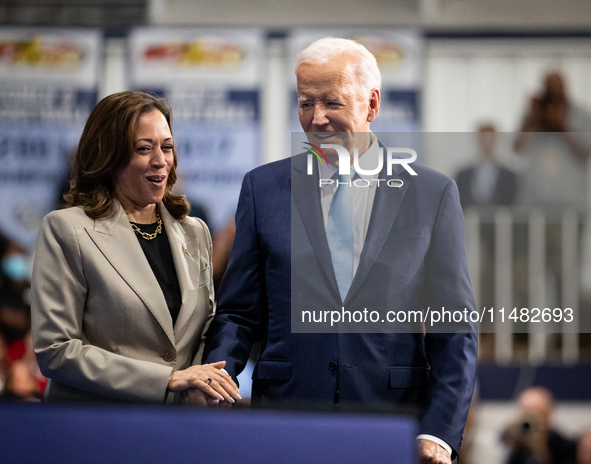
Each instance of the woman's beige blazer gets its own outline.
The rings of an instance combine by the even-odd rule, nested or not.
[[[211,239],[208,229],[201,220],[189,217],[176,221],[161,203],[159,207],[169,241],[182,295],[182,306],[174,327],[164,296],[120,203],[116,202],[113,214],[106,219],[92,220],[78,207],[52,212],[43,219],[37,242],[32,279],[32,328],[35,352],[42,373],[50,379],[45,396],[50,401],[86,401],[117,400],[143,402],[171,402],[174,398],[166,398],[167,383],[173,368],[179,370],[200,362],[204,331],[213,314],[213,289],[211,267]]]

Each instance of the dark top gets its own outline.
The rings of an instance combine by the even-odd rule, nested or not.
[[[182,302],[181,292],[165,227],[163,224],[161,233],[156,236],[153,240],[147,240],[135,233],[153,272],[161,288],[163,293],[174,324],[178,316]],[[154,233],[157,227],[157,223],[149,224],[142,224],[134,223],[142,232],[149,233]]]
[[[512,172],[498,165],[499,172],[496,183],[493,190],[492,197],[487,205],[510,205],[514,204],[516,199],[518,186],[518,177]],[[461,171],[457,176],[456,181],[460,196],[460,201],[463,208],[476,205],[485,205],[481,203],[478,203],[472,194],[472,184],[476,171],[477,165]]]
[[[550,456],[549,464],[576,464],[576,442],[564,437],[554,430],[549,430],[547,443]],[[538,462],[532,458],[529,449],[525,446],[518,446],[509,457],[508,464],[534,464]]]

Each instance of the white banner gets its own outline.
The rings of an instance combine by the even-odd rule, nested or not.
[[[65,29],[6,29],[0,29],[0,218],[0,231],[27,248],[34,245],[39,224],[44,215],[56,208],[59,200],[59,193],[66,181],[69,156],[74,150],[84,124],[97,99],[97,72],[102,40],[100,31]]]
[[[138,28],[130,35],[131,63],[129,87],[158,93],[169,100],[173,110],[173,127],[179,160],[179,186],[193,204],[205,207],[210,227],[214,230],[222,226],[234,214],[242,179],[246,172],[261,162],[260,111],[260,93],[264,52],[264,35],[260,30],[222,29],[166,29]]]
[[[313,42],[324,37],[335,37],[355,40],[365,46],[376,58],[382,78],[381,104],[379,114],[372,124],[372,131],[415,131],[421,129],[420,103],[423,69],[423,38],[417,30],[373,29],[331,29],[320,32],[308,29],[294,30],[289,39],[289,62],[288,69],[292,87],[290,118],[290,132],[301,131],[297,115],[297,103],[296,82],[294,70],[297,54]]]

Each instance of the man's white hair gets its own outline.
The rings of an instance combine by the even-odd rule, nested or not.
[[[340,38],[326,37],[316,41],[300,52],[297,58],[295,69],[296,73],[301,64],[305,63],[312,64],[322,64],[326,63],[332,59],[344,54],[352,54],[357,58],[356,65],[356,76],[360,87],[369,93],[375,89],[380,89],[381,85],[381,75],[375,57],[362,45],[356,41]]]

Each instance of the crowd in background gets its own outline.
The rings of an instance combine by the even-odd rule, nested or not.
[[[33,350],[30,329],[31,320],[29,295],[30,291],[30,277],[31,259],[27,251],[15,242],[0,235],[0,260],[1,264],[0,275],[0,390],[2,399],[35,400],[40,400],[46,381],[38,369]]]
[[[484,123],[477,127],[479,151],[476,163],[458,173],[457,180],[463,207],[504,206],[519,204],[532,207],[537,206],[545,208],[575,209],[580,212],[585,212],[587,207],[587,163],[591,154],[591,143],[586,133],[591,131],[591,113],[570,101],[564,77],[556,70],[544,75],[542,92],[532,97],[514,142],[514,152],[526,158],[527,167],[519,178],[516,174],[499,163],[495,134],[498,130],[493,123]]]
[[[473,161],[457,173],[456,178],[464,211],[477,211],[480,215],[480,267],[479,272],[480,306],[489,308],[499,303],[495,298],[495,211],[500,207],[509,207],[514,213],[512,231],[513,253],[513,305],[518,308],[532,306],[529,289],[529,237],[528,212],[537,209],[544,214],[545,295],[543,304],[549,307],[561,307],[564,289],[562,260],[564,255],[562,219],[566,212],[576,213],[578,223],[577,242],[568,244],[576,249],[576,256],[580,257],[579,268],[590,265],[584,262],[583,244],[590,231],[583,225],[588,206],[588,163],[591,152],[591,113],[571,100],[564,76],[554,69],[543,76],[540,92],[530,97],[526,105],[522,123],[515,134],[499,134],[494,123],[485,121],[477,127],[478,149]],[[500,150],[507,150],[506,146],[500,149],[499,138],[511,136],[511,150],[522,161],[525,168],[517,171],[499,161]],[[487,333],[482,335],[481,359],[493,360],[492,334]],[[578,295],[581,311],[589,312],[589,296],[582,293]],[[555,351],[559,350],[560,340],[556,334],[548,334],[549,346]],[[520,346],[527,350],[527,338],[522,333],[517,338]],[[581,269],[576,269],[573,275],[578,276]],[[581,289],[589,286],[580,281]]]
[[[583,214],[587,212],[588,178],[587,164],[591,153],[591,142],[585,133],[591,131],[591,113],[570,101],[563,76],[557,70],[544,75],[542,91],[531,98],[520,128],[513,141],[515,153],[525,158],[527,169],[517,172],[499,162],[497,126],[489,122],[483,123],[477,128],[478,146],[477,161],[458,172],[456,179],[464,212],[470,209],[479,211],[484,219],[480,225],[480,247],[481,263],[479,275],[482,307],[493,307],[495,303],[495,226],[493,222],[495,208],[503,207],[540,208],[549,218],[546,227],[546,272],[558,289],[555,294],[561,290],[561,230],[558,215],[568,210]],[[591,431],[580,431],[579,437],[566,437],[553,428],[552,418],[554,403],[552,393],[543,387],[531,387],[520,393],[515,406],[516,419],[507,426],[501,438],[505,463],[511,464],[541,463],[566,464],[583,464],[591,462]],[[516,223],[513,228],[514,242],[513,264],[515,297],[522,306],[527,306],[527,225]],[[472,451],[478,399],[474,399],[466,429],[462,453],[464,462],[474,462]],[[481,349],[481,358],[493,359],[487,343]],[[480,336],[491,340],[493,334],[487,333]],[[580,249],[581,239],[575,246]],[[579,231],[581,236],[584,232],[581,226]]]

